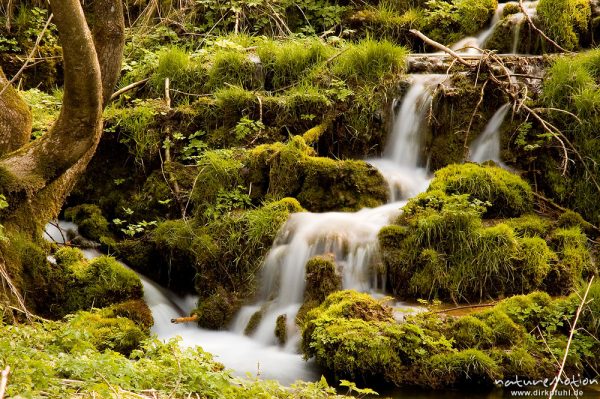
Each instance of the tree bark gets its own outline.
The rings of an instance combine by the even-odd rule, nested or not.
[[[51,5],[63,50],[65,84],[61,112],[55,124],[43,137],[28,144],[0,159],[0,190],[8,197],[9,207],[0,218],[4,225],[34,234],[38,234],[38,228],[57,215],[64,201],[93,155],[102,133],[102,109],[109,100],[115,84],[119,76],[124,42],[124,23],[122,5],[119,0],[97,0],[89,5],[90,11],[89,18],[92,24],[94,37],[89,28],[79,0],[52,0]]]
[[[0,156],[9,152],[16,150],[28,142],[31,134],[32,120],[31,113],[28,106],[20,97],[15,89],[8,87],[0,97],[0,135]],[[9,83],[5,76],[0,66],[0,90]]]

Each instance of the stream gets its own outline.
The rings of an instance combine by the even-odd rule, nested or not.
[[[316,381],[322,374],[313,361],[305,361],[299,353],[300,334],[294,321],[296,313],[302,304],[305,285],[305,265],[312,256],[323,254],[333,254],[341,275],[344,289],[353,289],[379,296],[385,295],[385,275],[375,267],[378,262],[377,234],[381,228],[390,223],[408,199],[426,190],[431,178],[427,163],[423,140],[427,126],[427,114],[431,108],[432,90],[446,80],[448,75],[419,74],[410,76],[411,85],[403,99],[394,101],[393,108],[394,121],[382,158],[366,160],[381,172],[389,186],[391,195],[389,203],[373,209],[363,209],[357,212],[300,213],[292,214],[279,233],[266,257],[262,268],[260,290],[254,302],[245,306],[240,310],[227,330],[219,331],[200,329],[195,325],[171,323],[171,319],[189,315],[198,300],[194,296],[180,297],[142,276],[144,298],[151,310],[155,321],[152,331],[163,341],[179,336],[183,346],[200,346],[237,375],[259,375],[264,379],[275,379],[286,386],[297,380]],[[470,149],[472,162],[492,160],[500,164],[500,128],[511,107],[507,103],[498,110],[478,139],[474,141]],[[395,390],[384,394],[406,398],[501,398],[503,390],[495,390],[490,393],[476,394],[411,390]],[[472,52],[471,46],[483,47],[501,17],[505,3],[500,5],[489,27],[477,37],[464,39],[453,47],[458,50]],[[283,314],[287,315],[287,343],[282,346],[278,345],[274,332],[276,319]],[[252,336],[245,336],[244,331],[250,319],[258,311],[264,312],[261,321]],[[404,303],[395,303],[396,316],[399,320],[404,314],[422,310],[417,306]],[[55,225],[47,225],[46,233],[56,242],[64,242],[64,236]],[[62,221],[58,223],[62,230],[78,230],[74,224]],[[102,254],[98,250],[84,250],[86,257],[93,258]]]

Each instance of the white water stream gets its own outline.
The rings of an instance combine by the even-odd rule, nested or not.
[[[498,109],[486,126],[484,130],[477,139],[473,141],[470,147],[470,161],[478,163],[482,163],[490,160],[504,167],[500,156],[501,144],[501,133],[500,128],[512,106],[509,102]]]
[[[260,291],[255,303],[244,307],[237,314],[228,331],[213,331],[201,329],[194,325],[172,324],[171,319],[189,314],[195,306],[196,297],[181,298],[140,275],[144,286],[144,298],[152,311],[155,323],[152,330],[163,341],[180,335],[184,346],[200,346],[239,375],[249,374],[278,380],[285,385],[297,380],[314,381],[320,374],[313,363],[304,361],[298,351],[299,335],[294,320],[303,299],[305,284],[305,265],[311,257],[321,254],[332,254],[341,275],[344,289],[354,289],[376,295],[385,293],[385,274],[378,270],[377,233],[397,215],[406,200],[427,189],[430,178],[422,148],[428,112],[432,101],[431,90],[445,79],[447,75],[412,75],[412,84],[399,105],[383,158],[367,160],[380,170],[390,187],[390,203],[373,209],[365,209],[352,213],[332,212],[319,214],[306,212],[292,214],[279,233],[264,262],[262,270]],[[499,145],[498,132],[509,107],[505,106],[496,113],[480,138],[472,144],[473,161],[486,157],[499,162]],[[274,332],[277,316],[287,314],[288,342],[283,346],[278,345]],[[260,309],[263,313],[262,320],[250,338],[243,333],[252,315]],[[482,46],[493,30],[502,12],[501,5],[488,29],[476,38],[477,47]],[[48,225],[47,232],[58,243],[64,239],[56,227]],[[85,250],[87,257],[97,257],[100,253],[94,250]],[[63,229],[76,229],[76,225],[60,222]]]

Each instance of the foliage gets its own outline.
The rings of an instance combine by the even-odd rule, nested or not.
[[[425,16],[425,29],[429,37],[445,44],[450,44],[457,41],[462,38],[475,35],[484,28],[495,12],[498,2],[497,0],[487,0],[483,1],[475,0],[454,0],[450,1],[440,0],[432,0],[427,2],[427,10]]]
[[[332,68],[332,72],[337,77],[355,82],[372,82],[379,81],[387,75],[401,73],[404,69],[404,62],[407,52],[405,48],[397,46],[387,41],[376,41],[372,39],[365,39],[356,45],[350,48],[338,56]]]
[[[492,205],[486,210],[486,216],[492,217],[499,216],[518,216],[531,210],[533,202],[533,196],[530,186],[519,177],[499,167],[473,164],[451,165],[436,172],[435,177],[430,186],[429,190],[442,190],[449,194],[469,194],[472,200],[476,199],[483,202],[488,202]]]
[[[589,23],[591,15],[590,2],[585,0],[540,0],[537,10],[541,23],[541,27],[548,36],[553,39],[566,49],[571,50],[578,48],[580,37],[587,33]]]
[[[165,344],[153,339],[139,340],[139,330],[128,319],[103,316],[103,311],[78,313],[61,322],[34,323],[27,325],[8,325],[0,323],[0,367],[11,366],[11,371],[7,394],[11,396],[37,397],[41,396],[58,397],[136,397],[151,389],[156,398],[196,396],[224,399],[252,398],[257,397],[287,399],[297,398],[312,399],[333,397],[336,391],[323,380],[317,383],[297,383],[289,387],[283,387],[276,382],[232,377],[221,365],[199,347],[183,349],[175,339]],[[127,356],[111,349],[129,348],[129,342],[135,343],[135,349]]]

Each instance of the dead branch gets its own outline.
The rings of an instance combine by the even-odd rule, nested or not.
[[[575,319],[571,328],[567,344],[562,362],[557,377],[561,376],[564,370],[573,336],[576,330],[576,326],[580,315],[586,302],[587,296],[589,292],[591,286],[595,276],[592,276],[588,284],[584,295],[576,312]],[[549,395],[549,399],[553,397],[559,382],[559,378],[556,378],[555,382]]]
[[[146,78],[139,81],[130,84],[120,89],[111,95],[113,96],[109,99],[114,100],[124,93],[144,84],[145,83],[150,79]]]
[[[187,317],[182,317],[171,319],[171,323],[175,324],[186,323],[194,322],[198,321],[199,317],[198,315],[194,314],[194,315]]]
[[[472,66],[457,53],[449,48],[445,46],[440,43],[433,40],[424,35],[423,33],[416,29],[412,29],[408,31],[422,40],[427,44],[442,51],[447,53],[453,57],[459,62],[464,65],[469,67]]]

